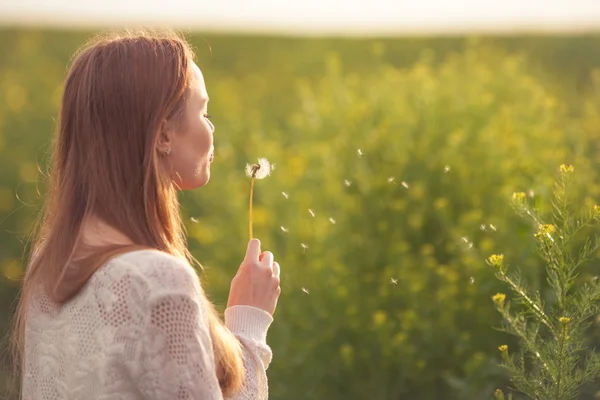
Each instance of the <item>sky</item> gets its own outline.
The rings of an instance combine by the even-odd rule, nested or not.
[[[373,0],[129,0],[0,0],[0,25],[105,26],[167,25],[178,28],[212,31],[232,31],[322,34],[365,34],[487,32],[542,31],[575,31],[600,29],[600,0]]]

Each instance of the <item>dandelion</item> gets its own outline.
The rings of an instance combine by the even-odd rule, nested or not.
[[[492,299],[494,303],[500,306],[501,306],[504,304],[506,297],[506,295],[502,293],[497,293],[496,295],[492,296]]]
[[[270,163],[266,158],[259,158],[258,163],[252,164],[248,164],[245,170],[247,176],[251,178],[251,184],[249,206],[249,235],[251,240],[253,238],[252,223],[252,209],[253,201],[254,183],[255,179],[263,179],[268,176],[275,167],[275,165]]]
[[[390,183],[395,183],[395,177],[391,176],[392,177],[387,178],[387,182]]]
[[[303,287],[300,289],[306,294],[310,294],[309,290],[307,288]]]
[[[444,168],[444,173],[447,173],[451,171],[451,167],[448,165],[447,164]]]
[[[352,183],[350,180],[344,180],[344,182],[345,186],[350,187]]]
[[[401,184],[404,188],[409,189],[409,187],[408,183],[407,183],[404,181],[402,181]]]
[[[289,195],[285,192],[281,192],[283,196],[285,199],[289,199]]]
[[[392,278],[390,278],[390,283],[396,285],[398,283],[398,279]]]
[[[359,149],[361,148],[357,149],[357,153],[359,157],[362,157],[363,155],[363,153],[361,149]]]
[[[287,233],[288,231],[288,229],[283,226],[280,227],[280,228],[283,233]]]
[[[314,218],[315,216],[315,214],[313,210],[311,209],[308,210],[308,211],[310,215]]]
[[[329,220],[330,223],[332,224],[336,224],[336,220],[334,218],[330,217]]]
[[[499,269],[503,266],[504,261],[504,257],[502,254],[498,255],[499,254],[494,254],[490,256],[489,256],[487,260],[487,263],[492,266]]]
[[[572,165],[568,165],[562,164],[561,166],[560,164],[559,170],[562,175],[565,175],[570,174],[574,172],[574,166]]]
[[[197,223],[200,221],[196,218],[192,217],[190,219],[193,223]]]

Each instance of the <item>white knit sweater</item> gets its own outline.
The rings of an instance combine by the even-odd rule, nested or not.
[[[198,400],[223,399],[215,371],[214,355],[208,328],[207,311],[197,276],[192,267],[184,261],[159,251],[145,250],[132,252],[116,257],[96,272],[76,297],[61,307],[56,307],[43,295],[38,296],[29,308],[25,337],[24,372],[22,386],[23,400],[49,400],[137,400],[141,399]],[[245,380],[241,391],[232,400],[268,399],[267,370],[273,353],[266,343],[266,335],[273,318],[262,310],[247,306],[236,306],[225,310],[225,325],[239,338],[244,350]]]

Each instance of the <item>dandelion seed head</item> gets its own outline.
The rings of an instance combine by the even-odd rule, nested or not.
[[[401,184],[404,188],[409,189],[409,184],[407,182],[403,181],[402,180]]]
[[[351,181],[346,179],[345,181],[344,179],[344,182],[345,186],[350,187],[352,183]]]
[[[330,223],[335,224],[336,224],[336,220],[334,218],[330,217],[329,220]]]
[[[266,158],[259,158],[258,163],[252,164],[247,164],[245,170],[247,176],[252,178],[259,179],[263,179],[270,175],[271,171],[275,169],[275,165],[270,163]]]
[[[308,210],[308,211],[310,215],[314,218],[315,216],[315,214],[313,210],[311,209]]]
[[[289,195],[285,192],[281,192],[283,196],[285,199],[289,199]]]

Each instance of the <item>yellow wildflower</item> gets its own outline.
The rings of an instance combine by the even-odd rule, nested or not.
[[[573,165],[569,165],[562,164],[559,168],[560,173],[564,175],[569,174],[574,172],[574,167]]]
[[[551,238],[551,234],[552,234],[556,232],[556,228],[554,225],[550,224],[541,224],[539,228],[537,233],[535,235],[536,238],[544,237],[548,237]]]
[[[506,295],[502,293],[498,293],[492,297],[493,302],[499,305],[503,305],[505,301],[506,297]]]
[[[487,260],[488,264],[492,266],[497,268],[501,268],[503,264],[504,258],[504,256],[502,254],[498,255],[499,254],[494,254],[490,256],[489,256]]]
[[[560,323],[565,325],[569,323],[572,320],[568,317],[560,317],[559,320]]]

